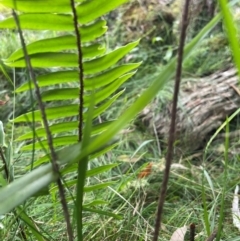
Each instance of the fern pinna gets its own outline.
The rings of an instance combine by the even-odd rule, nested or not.
[[[128,0],[93,0],[89,1],[75,0],[75,2],[67,0],[37,0],[33,2],[26,0],[0,0],[1,4],[18,12],[18,20],[22,31],[27,30],[39,31],[41,37],[41,31],[53,31],[54,37],[40,39],[31,43],[26,46],[27,55],[33,68],[44,68],[47,73],[36,75],[36,81],[41,93],[41,98],[45,107],[45,112],[53,142],[53,147],[57,152],[61,173],[65,175],[71,173],[83,174],[77,180],[67,179],[65,183],[68,188],[76,184],[81,179],[78,184],[83,187],[85,178],[107,171],[117,164],[110,164],[85,171],[84,164],[81,172],[81,166],[84,162],[79,163],[82,147],[87,146],[91,139],[104,133],[110,125],[112,121],[98,124],[94,120],[108,109],[123,92],[117,89],[134,74],[140,63],[124,64],[117,64],[127,53],[137,46],[137,41],[107,52],[103,37],[107,30],[106,20],[101,19],[103,15],[121,5]],[[34,158],[32,167],[43,165],[23,177],[21,185],[18,181],[13,184],[12,192],[15,202],[1,202],[0,213],[5,213],[21,203],[57,178],[49,163],[51,159],[49,155],[49,144],[47,140],[48,135],[43,122],[41,110],[38,108],[15,118],[13,123],[24,123],[35,128],[30,128],[28,133],[21,135],[17,140],[27,142],[20,151],[41,151],[45,153],[42,158]],[[8,58],[3,61],[5,65],[16,68],[25,68],[27,65],[23,48],[16,51]],[[0,29],[17,29],[17,23],[13,16],[0,22]],[[35,88],[32,78],[16,89],[16,93],[27,91],[32,91],[34,97]],[[111,184],[110,181],[90,186],[84,187],[83,192],[98,190]],[[100,149],[85,160],[85,164],[92,158],[100,155],[113,147],[113,145]],[[117,217],[115,214],[91,209],[91,205],[87,205],[86,210]],[[2,190],[2,197],[7,196],[9,190]],[[23,186],[26,190],[23,196],[20,190]],[[51,192],[55,191],[57,187],[52,187]]]

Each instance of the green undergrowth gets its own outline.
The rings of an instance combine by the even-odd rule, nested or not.
[[[103,212],[113,212],[118,215],[118,220],[112,217],[84,212],[84,225],[83,229],[85,240],[103,241],[128,240],[134,241],[151,240],[155,218],[159,188],[162,180],[165,162],[166,149],[161,146],[155,136],[137,130],[133,123],[127,128],[118,137],[119,144],[115,149],[99,158],[89,162],[89,167],[104,165],[115,163],[119,164],[109,172],[87,179],[87,184],[94,184],[100,181],[109,181],[113,182],[108,188],[86,194],[84,204],[99,200],[107,200],[108,204],[103,202],[99,207]],[[239,158],[237,148],[240,142],[236,139],[230,141],[229,158],[226,170],[224,155],[224,140],[217,141],[221,146],[221,151],[216,150],[216,142],[211,145],[206,155],[203,155],[204,149],[194,153],[185,153],[185,157],[175,157],[171,171],[162,224],[162,229],[159,240],[165,241],[169,240],[173,232],[179,227],[196,223],[196,241],[206,239],[212,231],[218,227],[220,216],[221,199],[225,188],[224,200],[225,204],[222,234],[222,240],[229,241],[236,241],[239,233],[232,223],[231,209],[234,190],[239,180]],[[164,46],[165,61],[156,60],[160,51],[146,48],[142,50],[141,46],[131,53],[131,61],[140,60],[144,62],[134,77],[124,84],[125,94],[113,106],[109,111],[99,118],[99,123],[101,119],[111,120],[122,113],[151,82],[156,74],[171,58],[175,53],[175,46]],[[184,76],[205,76],[223,68],[229,63],[230,53],[226,43],[226,38],[220,34],[207,38],[184,64]],[[67,240],[63,215],[56,194],[51,196],[42,196],[36,199],[30,199],[25,205],[27,212],[43,235],[50,240],[59,240],[59,233],[62,233],[62,240]],[[2,100],[7,93],[11,99],[1,110],[1,118],[11,119],[13,111],[11,104],[15,103],[16,115],[23,113],[32,108],[27,94],[18,95],[17,99],[13,98],[12,89],[8,86],[7,92],[4,90],[6,86],[0,80]],[[20,155],[14,153],[15,167],[15,178],[19,177],[28,171],[23,167],[31,163],[32,153],[24,152]],[[4,237],[4,240],[13,240],[18,227],[13,225],[10,215],[2,221],[2,225],[7,228],[0,230],[0,237]],[[164,106],[167,101],[171,100],[172,83],[169,83],[157,97],[158,107]],[[0,45],[2,57],[8,56],[17,45],[13,37],[10,49],[4,49],[4,45]],[[22,135],[28,127],[16,124],[14,133],[15,137]],[[150,162],[153,166],[147,177],[139,178],[139,174],[145,170]],[[17,70],[17,82],[21,83],[21,78],[25,78],[25,73],[21,70]],[[14,142],[16,153],[24,143]],[[11,134],[11,124],[6,131],[9,138]],[[9,32],[4,44],[13,33]],[[39,157],[42,153],[35,152]],[[237,126],[239,121],[235,120]]]
[[[18,116],[29,111],[32,107],[30,94],[26,92],[19,93],[16,95],[14,95],[14,89],[18,88],[21,85],[29,78],[26,69],[22,68],[10,68],[5,65],[0,61],[0,101],[6,101],[6,104],[1,106],[0,120],[4,123],[8,123],[8,120],[14,119],[14,116]],[[1,32],[0,57],[1,60],[7,59],[13,52],[20,48],[20,44],[18,36],[15,31],[11,30],[6,30]],[[50,38],[55,36],[55,33],[50,31],[45,31],[41,33],[34,31],[24,31],[24,36],[26,44],[34,41],[38,39]],[[44,73],[48,71],[44,69],[35,69],[35,73]],[[33,103],[33,107],[37,104]],[[1,13],[1,7],[0,9],[0,15]]]
[[[90,213],[85,210],[84,217],[84,233],[86,240],[94,240],[98,241],[107,240],[131,240],[135,241],[151,239],[155,217],[159,187],[162,180],[165,163],[164,152],[160,153],[157,140],[153,136],[136,131],[132,124],[120,137],[118,147],[100,158],[94,159],[88,164],[92,167],[106,164],[119,163],[112,171],[99,175],[87,180],[88,185],[101,181],[114,181],[106,190],[85,194],[85,203],[103,199],[109,203],[100,205],[101,210],[106,212],[110,211],[119,215],[119,219]],[[231,151],[236,145],[236,140],[230,142],[229,155],[227,170],[227,181],[224,175],[224,147],[222,152],[214,152],[213,146],[209,147],[209,152],[205,157],[201,154],[187,158],[175,158],[172,166],[164,212],[160,240],[169,240],[176,228],[195,223],[197,236],[196,240],[206,240],[208,228],[212,232],[218,225],[223,188],[226,184],[225,203],[222,240],[233,241],[238,235],[238,230],[233,226],[231,210],[234,189],[238,182],[239,170],[239,155],[231,155]],[[25,203],[26,210],[43,234],[50,240],[57,240],[61,231],[63,240],[67,240],[61,207],[57,201],[58,197],[57,196],[41,196],[35,200],[31,199]],[[26,161],[31,159],[31,153],[26,153],[21,156],[15,156],[16,164],[16,177],[21,176],[26,170],[20,168],[26,165]],[[1,231],[2,237],[13,236],[17,226],[11,226],[10,216],[1,223],[9,228]],[[137,175],[143,171],[148,163],[154,163],[149,176],[139,179]],[[209,223],[207,225],[204,217],[203,186]]]
[[[230,66],[231,60],[231,54],[226,37],[222,33],[218,33],[204,40],[200,46],[194,52],[184,63],[184,74],[187,76],[206,76],[211,74],[217,71],[226,69]]]

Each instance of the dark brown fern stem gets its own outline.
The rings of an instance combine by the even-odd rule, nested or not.
[[[173,102],[171,114],[171,120],[169,134],[168,142],[168,146],[166,158],[166,167],[164,173],[163,180],[161,186],[160,193],[157,210],[155,225],[153,237],[153,241],[157,241],[158,240],[159,232],[161,227],[161,223],[163,211],[164,204],[166,195],[168,182],[170,173],[171,164],[173,156],[173,150],[175,138],[175,129],[176,117],[178,97],[181,79],[182,67],[183,56],[185,39],[186,37],[186,31],[188,23],[188,13],[190,0],[186,0],[183,12],[182,18],[182,22],[180,38],[178,53],[177,67],[176,72],[174,91],[173,98]]]
[[[192,241],[196,240],[195,239],[195,231],[196,227],[194,223],[190,224],[190,236],[189,240]]]
[[[79,114],[78,135],[78,139],[79,143],[82,139],[83,122],[83,118],[84,98],[84,78],[83,59],[83,55],[81,45],[82,45],[81,36],[79,29],[78,18],[77,12],[75,6],[74,0],[70,0],[71,4],[72,11],[73,15],[74,26],[76,38],[77,45],[78,59],[79,80],[79,85],[80,89],[79,94]]]
[[[42,119],[46,133],[48,145],[50,150],[50,155],[53,171],[60,177],[57,179],[57,183],[59,191],[60,199],[62,206],[65,219],[67,227],[67,230],[69,241],[73,241],[73,234],[70,220],[70,216],[68,210],[67,204],[65,196],[64,188],[60,178],[61,178],[59,167],[57,161],[57,155],[54,149],[52,136],[48,123],[44,104],[41,98],[40,89],[37,82],[31,63],[27,50],[19,20],[17,15],[15,11],[13,9],[12,14],[16,24],[20,39],[24,55],[27,68],[29,72],[30,77],[32,80],[34,84],[36,96],[41,114]]]

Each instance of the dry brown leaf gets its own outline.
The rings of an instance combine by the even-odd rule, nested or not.
[[[6,101],[4,101],[0,100],[0,106],[1,106],[5,105]]]
[[[151,162],[149,163],[148,164],[138,175],[138,178],[141,179],[150,175],[152,171],[153,162],[152,164]]]
[[[170,241],[184,241],[184,237],[187,231],[187,226],[183,226],[183,227],[177,229],[172,235]]]
[[[2,106],[6,104],[9,100],[10,99],[8,95],[6,93],[5,98],[5,100],[0,100],[0,106]]]

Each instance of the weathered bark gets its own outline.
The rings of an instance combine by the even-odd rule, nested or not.
[[[208,138],[210,134],[216,130],[226,119],[226,117],[230,115],[240,107],[240,91],[238,88],[238,78],[235,69],[231,68],[223,72],[219,72],[207,77],[196,79],[193,81],[183,81],[182,84],[177,113],[177,117],[176,138],[179,142],[180,147],[185,149],[183,150],[193,151],[201,147]],[[158,103],[154,102],[144,109],[140,116],[142,122],[153,134],[157,134],[161,140],[166,140],[168,136],[168,132],[170,124],[170,117],[171,103],[168,103],[163,110],[156,112]]]

